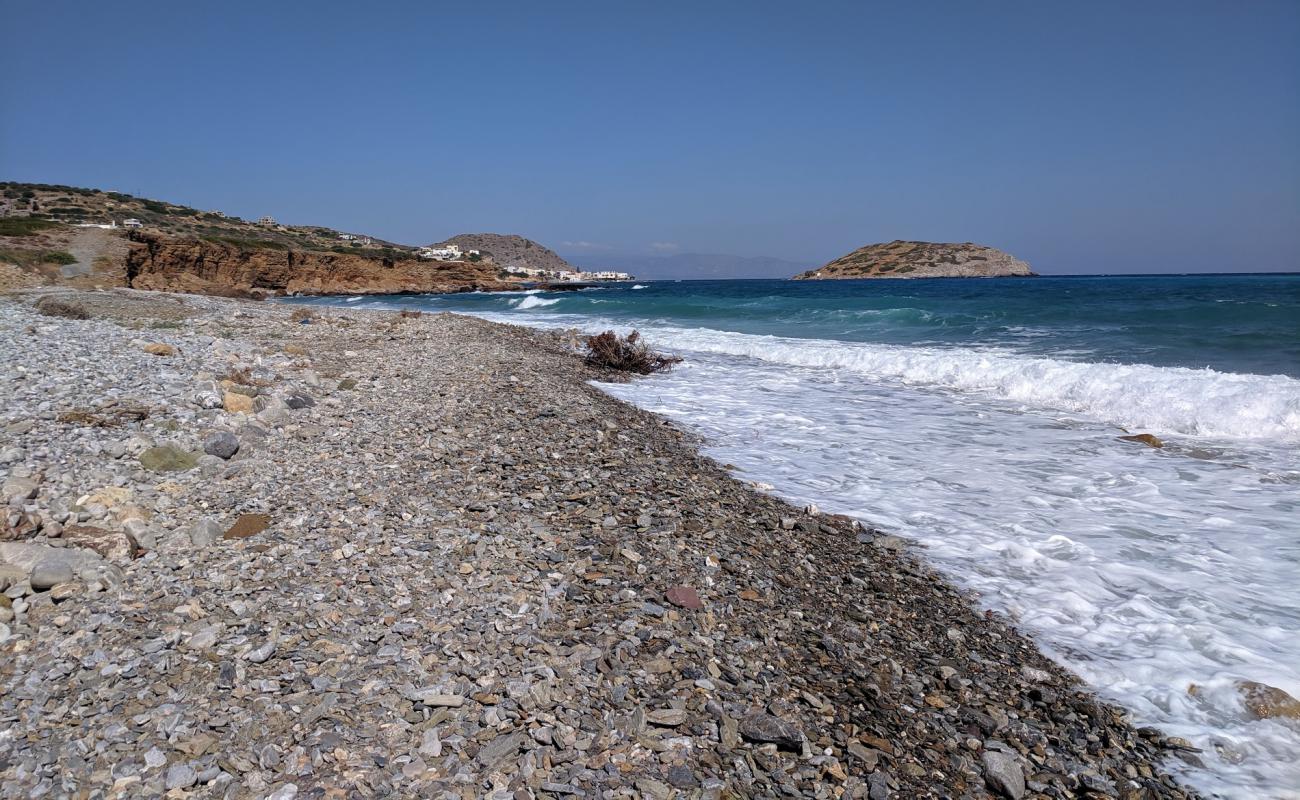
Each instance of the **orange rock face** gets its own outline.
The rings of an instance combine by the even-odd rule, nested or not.
[[[154,234],[134,234],[126,261],[128,285],[134,288],[229,296],[295,294],[389,294],[407,292],[449,293],[478,290],[497,291],[518,288],[518,284],[498,279],[495,265],[462,262],[378,259],[342,253],[257,247],[245,248],[222,242],[193,239],[177,239]]]

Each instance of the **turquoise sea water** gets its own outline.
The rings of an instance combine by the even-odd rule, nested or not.
[[[782,281],[646,282],[583,291],[309,299],[300,302],[453,311],[530,326],[639,330],[653,343],[686,357],[678,370],[604,390],[702,432],[715,459],[736,466],[739,476],[794,502],[852,515],[917,542],[931,561],[1038,638],[1050,653],[1136,717],[1204,747],[1205,770],[1170,764],[1205,792],[1226,797],[1300,797],[1300,730],[1279,721],[1251,719],[1234,685],[1241,679],[1261,681],[1300,696],[1300,275],[1240,275],[796,282]],[[1126,432],[1153,432],[1167,443],[1159,450],[1117,439]]]

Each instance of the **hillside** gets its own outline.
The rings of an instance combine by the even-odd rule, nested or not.
[[[507,235],[488,233],[458,234],[431,247],[437,247],[455,243],[463,251],[478,250],[487,258],[500,267],[524,267],[548,271],[575,272],[576,268],[552,250],[532,240],[516,235]]]
[[[797,280],[883,278],[984,277],[1034,276],[1028,264],[1002,251],[986,246],[969,243],[937,243],[895,240],[891,242],[866,245],[821,267],[793,276]]]
[[[232,296],[286,294],[445,292],[516,289],[519,279],[502,272],[502,261],[465,262],[421,260],[415,247],[321,226],[286,225],[267,218],[252,223],[234,216],[116,192],[59,185],[4,182],[0,184],[0,290],[46,284],[64,284],[87,287],[116,286]],[[552,251],[523,237],[474,234],[455,238],[464,249],[481,249],[485,254],[550,269],[573,269]]]
[[[58,221],[71,225],[79,223],[116,224],[121,227],[126,219],[138,219],[144,229],[174,237],[199,239],[252,248],[298,249],[369,255],[383,257],[415,252],[416,248],[385,241],[357,232],[346,232],[323,226],[286,225],[267,218],[265,222],[250,221],[215,210],[203,210],[163,201],[137,197],[125,193],[59,185],[0,182],[0,216],[27,216]]]

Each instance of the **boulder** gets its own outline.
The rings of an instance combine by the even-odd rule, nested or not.
[[[1300,701],[1283,690],[1269,685],[1252,681],[1238,681],[1236,686],[1248,711],[1257,719],[1285,718],[1285,719],[1300,720]]]
[[[102,556],[92,550],[75,547],[54,547],[49,545],[30,542],[0,542],[0,564],[6,565],[26,576],[35,576],[31,579],[34,587],[39,583],[44,588],[72,580],[73,576],[84,573],[96,573],[109,566]]]
[[[198,463],[198,455],[170,445],[150,447],[142,453],[139,458],[141,464],[144,468],[154,472],[177,471],[187,471],[196,467]]]
[[[134,497],[131,489],[123,487],[107,486],[84,495],[77,500],[77,505],[84,506],[99,504],[111,510],[128,503]]]
[[[215,381],[204,381],[198,385],[193,395],[193,402],[201,408],[208,409],[215,409],[222,408],[224,403],[223,393]]]
[[[225,533],[219,522],[209,518],[203,518],[189,531],[189,536],[193,544],[198,547],[208,547],[214,543]]]
[[[137,556],[140,550],[139,544],[133,535],[124,531],[114,531],[88,525],[69,525],[64,529],[62,538],[71,545],[92,550],[107,559],[119,563],[129,561]]]
[[[238,452],[240,445],[239,439],[232,433],[225,431],[218,431],[211,434],[205,439],[203,447],[205,453],[223,459],[229,459]]]
[[[176,349],[170,345],[162,343],[149,343],[144,346],[144,351],[152,355],[159,356],[172,356],[176,354]]]
[[[993,750],[986,750],[981,757],[985,776],[985,783],[992,792],[1010,800],[1018,800],[1024,795],[1026,787],[1022,768],[1014,757],[1002,752]]]
[[[311,396],[301,392],[292,392],[285,398],[285,402],[288,407],[295,410],[315,406],[315,400]]]
[[[254,398],[247,395],[231,391],[226,391],[223,400],[224,409],[230,413],[242,413],[249,414],[253,413],[253,408]]]
[[[3,499],[5,503],[20,502],[32,499],[36,496],[38,489],[38,483],[34,479],[23,477],[11,477],[3,482]]]
[[[1141,443],[1154,448],[1164,448],[1164,443],[1159,438],[1152,434],[1148,433],[1140,433],[1142,434],[1127,435],[1118,437],[1120,440]]]
[[[274,427],[278,427],[283,425],[289,421],[289,415],[287,410],[284,406],[276,404],[268,406],[256,415],[258,420],[263,423]]]

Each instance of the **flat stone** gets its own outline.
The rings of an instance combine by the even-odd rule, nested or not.
[[[683,724],[686,720],[686,711],[679,709],[670,709],[657,709],[646,712],[645,717],[646,721],[654,725],[665,727],[675,727]]]
[[[669,603],[682,608],[693,610],[703,610],[704,605],[695,589],[684,585],[670,587],[665,594],[665,598]]]
[[[419,695],[419,702],[427,706],[434,707],[460,708],[464,703],[464,698],[459,695],[439,693],[423,693]]]
[[[255,513],[241,515],[236,521],[223,535],[223,539],[239,539],[248,538],[267,529],[271,522],[271,516],[264,514]]]
[[[802,749],[803,736],[800,730],[792,724],[773,715],[764,713],[753,713],[740,720],[738,727],[739,734],[747,740],[762,743],[773,743],[782,748],[796,751]]]
[[[198,464],[198,455],[170,445],[150,447],[142,453],[139,458],[141,465],[146,469],[157,472],[176,471],[187,471],[195,468]]]
[[[511,733],[499,736],[481,748],[477,756],[478,761],[485,767],[490,769],[494,768],[508,757],[512,757],[530,741],[530,737],[523,731],[517,730]]]
[[[700,783],[690,768],[684,765],[674,765],[668,768],[666,776],[668,783],[679,789],[687,790],[699,787]]]

